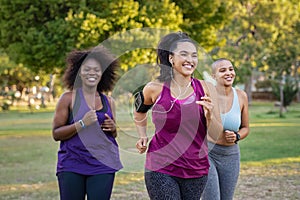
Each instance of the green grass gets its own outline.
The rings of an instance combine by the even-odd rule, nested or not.
[[[300,104],[294,104],[288,108],[289,112],[285,113],[283,118],[279,117],[278,107],[274,107],[272,103],[264,102],[254,102],[251,106],[249,110],[250,118],[250,134],[245,140],[240,142],[241,154],[241,161],[261,161],[271,159],[279,159],[289,157],[300,157],[300,143],[299,145],[300,137],[299,131],[300,127]]]
[[[0,112],[0,195],[1,199],[58,199],[58,190],[55,173],[56,163],[56,155],[59,143],[55,142],[52,138],[51,133],[51,125],[53,114],[53,108],[36,111],[31,113],[24,109],[18,110],[13,108],[8,112]],[[260,102],[254,102],[250,108],[250,125],[251,131],[248,137],[244,140],[240,142],[242,167],[247,168],[253,166],[271,166],[283,164],[291,167],[291,171],[295,170],[294,166],[299,166],[300,160],[300,147],[299,143],[300,139],[299,129],[300,111],[300,104],[294,104],[289,108],[289,112],[284,114],[284,118],[279,118],[278,108],[274,107],[272,103]],[[118,140],[120,148],[122,161],[125,168],[117,174],[114,190],[114,199],[129,199],[123,195],[126,194],[131,195],[132,199],[147,199],[142,195],[146,193],[142,175],[144,160],[144,155],[138,155],[135,149],[136,133],[134,125],[130,120],[129,114],[125,113],[118,113],[119,118],[118,123],[120,129]]]

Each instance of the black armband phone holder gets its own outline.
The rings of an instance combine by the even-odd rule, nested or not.
[[[135,106],[136,112],[146,113],[152,106],[153,105],[146,105],[144,104],[144,100],[143,91],[140,91],[136,93],[135,96]]]

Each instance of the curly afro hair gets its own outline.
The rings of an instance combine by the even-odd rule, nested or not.
[[[114,55],[110,53],[108,49],[101,45],[90,49],[84,50],[74,50],[68,54],[66,60],[67,64],[67,68],[64,73],[63,80],[65,87],[70,90],[77,88],[82,86],[81,80],[78,75],[81,66],[87,58],[91,58],[95,59],[101,66],[103,74],[99,83],[98,82],[97,91],[100,92],[106,92],[111,91],[114,85],[117,78],[116,72],[120,65],[119,61]],[[76,80],[76,85],[75,83]]]

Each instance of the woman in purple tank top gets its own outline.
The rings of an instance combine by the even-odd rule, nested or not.
[[[116,77],[115,71],[119,66],[119,62],[107,49],[102,46],[98,46],[92,49],[80,51],[74,51],[69,54],[67,58],[68,67],[65,72],[64,77],[65,87],[70,90],[64,93],[57,104],[54,116],[52,133],[55,141],[60,141],[60,147],[58,152],[57,173],[61,200],[83,200],[87,197],[91,200],[95,200],[102,199],[106,200],[110,199],[115,175],[116,172],[122,168],[119,156],[118,146],[115,138],[117,134],[115,122],[115,111],[113,99],[103,94],[103,93],[111,90]]]
[[[136,146],[140,153],[144,153],[147,149],[145,168],[145,182],[150,199],[161,200],[171,199],[174,200],[199,200],[206,183],[209,167],[206,138],[207,128],[210,122],[213,105],[210,98],[205,94],[208,94],[208,87],[214,89],[212,84],[207,84],[192,77],[198,63],[198,54],[196,45],[185,33],[179,32],[177,33],[171,33],[162,38],[157,49],[157,58],[158,64],[161,69],[160,74],[157,81],[150,82],[145,86],[143,90],[136,95],[134,118],[140,139],[137,142]],[[155,133],[148,146],[148,140],[146,132],[147,120],[147,112],[152,106],[152,118],[155,128]]]

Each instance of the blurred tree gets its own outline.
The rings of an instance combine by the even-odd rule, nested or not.
[[[41,72],[57,74],[61,74],[64,70],[66,54],[75,48],[80,49],[95,46],[102,43],[111,48],[122,59],[122,74],[129,69],[134,67],[138,63],[155,63],[155,59],[153,45],[157,45],[158,40],[161,35],[159,29],[168,30],[179,30],[179,26],[183,21],[181,12],[178,6],[168,0],[157,0],[149,2],[140,2],[132,0],[58,0],[54,2],[50,0],[41,1],[37,0],[19,0],[15,1],[1,0],[0,13],[0,45],[4,50],[12,61],[16,63],[22,63],[22,65],[36,73]],[[158,32],[151,32],[139,31],[133,34],[127,32],[134,29],[148,27],[158,30]]]
[[[18,1],[1,0],[0,13],[0,25],[1,29],[0,36],[0,45],[11,59],[16,63],[23,63],[25,67],[29,68],[36,72],[40,71],[53,72],[64,65],[65,53],[72,49],[75,43],[75,40],[72,36],[72,30],[68,28],[66,21],[64,19],[69,9],[78,10],[80,7],[79,1],[71,1],[57,0],[54,4],[52,0],[45,1],[33,0],[16,0]]]
[[[228,12],[231,12],[231,23],[220,32],[220,37],[226,37],[227,45],[219,51],[219,57],[225,57],[230,58],[238,69],[237,72],[238,73],[237,82],[245,84],[245,89],[251,103],[251,97],[252,75],[253,71],[265,71],[266,77],[271,74],[273,76],[281,77],[284,71],[289,72],[294,64],[299,58],[299,46],[294,44],[299,43],[299,31],[296,31],[297,24],[299,24],[299,1],[271,0],[262,1],[258,0],[244,0],[242,1],[229,1]]]
[[[58,0],[54,3],[50,0],[41,1],[37,0],[28,0],[18,1],[1,0],[0,15],[0,45],[5,51],[11,59],[17,63],[22,63],[27,67],[35,71],[43,71],[51,73],[55,73],[61,71],[64,67],[66,53],[75,48],[84,48],[98,45],[99,44],[113,35],[123,33],[129,30],[136,28],[150,27],[160,29],[178,30],[179,26],[182,22],[182,15],[178,6],[168,0],[145,2],[142,4],[137,1],[131,0],[113,0],[109,1],[105,0],[79,0],[75,1],[67,0]],[[127,65],[130,67],[135,67],[133,60],[137,63],[144,60],[149,55],[144,51],[138,53],[134,53],[134,58],[130,53],[125,56],[128,61]],[[126,41],[127,38],[122,38],[125,42],[125,46],[131,42],[130,40]],[[151,57],[147,59],[153,61]]]
[[[265,71],[274,79],[277,80],[278,88],[281,90],[280,93],[283,94],[280,99],[284,108],[289,105],[291,99],[292,101],[299,90],[299,82],[298,78],[299,74],[300,49],[299,45],[295,45],[300,42],[300,21],[299,17],[300,7],[300,2],[294,1],[289,1],[277,0],[277,6],[272,5],[268,9],[272,8],[270,12],[275,16],[272,23],[272,32],[267,39],[268,44],[268,48],[265,49],[264,59],[262,64],[266,67]],[[281,82],[286,82],[283,87],[278,87],[283,84]]]
[[[186,1],[178,0],[173,0],[180,8],[182,10],[184,22],[179,26],[185,31],[207,51],[211,51],[217,46],[223,46],[225,43],[225,38],[221,39],[217,37],[220,29],[224,28],[224,26],[229,20],[232,13],[228,12],[228,8],[229,4],[222,0],[213,0],[215,1],[207,0],[184,0]]]
[[[22,92],[23,88],[25,88],[26,82],[28,82],[33,78],[32,73],[28,73],[29,70],[25,68],[20,64],[18,65],[13,62],[9,58],[5,53],[1,52],[0,53],[0,86],[1,94],[5,96],[4,91],[5,87],[15,85],[17,90],[21,92]]]
[[[100,43],[110,48],[116,55],[120,56],[123,72],[141,63],[155,63],[155,57],[153,48],[155,48],[163,32],[174,30],[179,30],[179,25],[183,22],[182,15],[178,6],[168,0],[159,1],[159,0],[149,2],[145,1],[140,2],[131,0],[116,0],[108,2],[105,6],[106,10],[101,9],[101,7],[93,7],[93,11],[89,10],[89,13],[82,11],[81,12],[70,10],[66,19],[73,27],[72,29],[77,32],[78,40],[76,47],[81,48],[96,45]]]
[[[284,94],[283,103],[283,107],[286,109],[292,102],[295,97],[295,93],[296,94],[298,90],[297,85],[293,77],[289,76],[285,76],[283,81],[282,81],[279,85],[278,82],[273,80],[272,82],[272,86],[273,92],[277,99],[280,100],[280,87],[282,83],[283,91],[283,96]]]
[[[30,97],[34,98],[38,98],[38,94],[43,86],[47,86],[48,75],[44,73],[40,73],[38,74],[33,72],[29,69],[25,67],[21,64],[16,64],[12,61],[9,58],[4,52],[0,52],[0,96],[2,96],[0,104],[3,110],[9,109],[9,106],[14,104],[15,100],[25,100]],[[33,87],[35,87],[37,93],[33,94]]]

